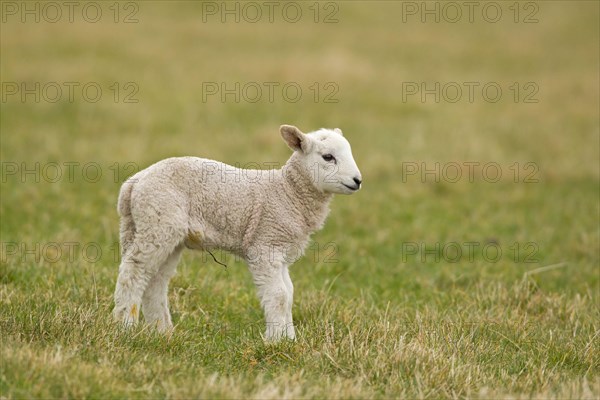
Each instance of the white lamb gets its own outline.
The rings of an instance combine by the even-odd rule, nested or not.
[[[361,174],[353,158],[350,145],[339,129],[321,129],[306,135],[294,126],[284,125],[279,129],[283,138],[294,153],[281,170],[243,170],[215,161],[192,157],[170,158],[159,162],[138,173],[124,183],[120,191],[118,203],[122,257],[114,298],[115,306],[113,313],[116,319],[127,326],[137,323],[140,307],[146,321],[162,332],[173,328],[168,305],[168,285],[175,272],[182,251],[185,247],[205,250],[220,249],[236,254],[246,261],[252,274],[267,321],[266,339],[296,338],[292,317],[293,287],[288,271],[291,250],[304,250],[311,234],[321,228],[329,212],[329,204],[333,194],[352,194],[361,188]]]

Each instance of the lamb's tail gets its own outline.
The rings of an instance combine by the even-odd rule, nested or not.
[[[136,230],[135,225],[131,211],[131,194],[136,180],[132,177],[123,183],[119,193],[117,210],[120,217],[120,231],[121,253],[122,257],[131,248],[134,238]]]

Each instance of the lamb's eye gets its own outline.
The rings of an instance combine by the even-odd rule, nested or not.
[[[335,157],[333,155],[329,154],[325,154],[323,155],[322,156],[322,157],[325,161],[330,162],[335,161]]]

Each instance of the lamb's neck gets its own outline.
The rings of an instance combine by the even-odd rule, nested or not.
[[[289,198],[290,202],[294,205],[297,212],[303,216],[306,225],[311,233],[321,228],[329,212],[329,204],[333,196],[332,194],[327,194],[320,191],[316,188],[307,170],[301,165],[295,153],[282,168],[282,174],[284,189]]]

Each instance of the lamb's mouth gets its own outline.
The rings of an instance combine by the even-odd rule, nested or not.
[[[349,186],[343,183],[342,184],[342,185],[349,189],[353,191],[357,191],[360,187],[360,185],[358,185],[355,187]]]

